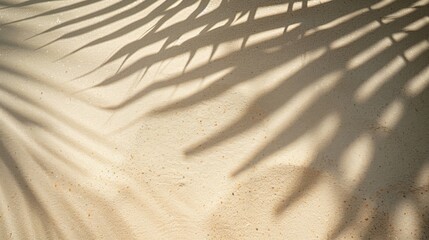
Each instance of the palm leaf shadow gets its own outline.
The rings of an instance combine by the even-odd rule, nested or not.
[[[267,142],[244,160],[242,165],[231,175],[235,177],[279,153],[320,124],[321,120],[333,115],[339,116],[341,126],[309,162],[309,168],[322,169],[341,179],[342,170],[338,166],[342,164],[344,153],[361,137],[367,133],[371,136],[374,150],[368,167],[356,185],[356,190],[350,191],[350,196],[362,196],[366,199],[370,199],[390,213],[395,211],[403,200],[403,193],[409,193],[420,187],[414,184],[429,160],[427,147],[429,143],[427,124],[429,120],[427,88],[423,88],[416,96],[407,96],[403,90],[418,76],[427,72],[429,55],[427,50],[419,50],[414,58],[408,59],[405,53],[417,45],[428,42],[428,31],[427,16],[429,5],[419,1],[395,1],[381,4],[379,0],[351,3],[332,1],[312,6],[306,1],[274,1],[223,1],[213,10],[205,12],[209,1],[181,1],[177,4],[170,1],[161,2],[150,14],[124,28],[115,30],[76,49],[70,55],[118,38],[155,21],[151,29],[140,38],[124,45],[94,71],[98,70],[120,59],[125,59],[118,73],[105,79],[92,87],[108,87],[156,64],[185,54],[189,56],[181,74],[155,82],[129,96],[125,100],[107,108],[111,110],[120,110],[138,102],[151,92],[184,83],[194,82],[207,76],[232,67],[233,70],[195,93],[173,103],[154,110],[151,114],[165,114],[194,106],[202,102],[216,98],[231,89],[316,50],[323,49],[324,53],[314,59],[308,61],[295,73],[281,80],[277,87],[258,97],[238,119],[225,125],[223,130],[199,141],[185,150],[185,154],[191,155],[203,152],[254,129],[286,106],[304,90],[315,86],[327,76],[340,74],[334,86],[321,94],[298,114]],[[143,1],[138,7],[120,13],[99,23],[69,32],[52,41],[80,36],[128,17],[155,3],[150,1]],[[400,58],[403,64],[395,68],[381,85],[370,90],[370,95],[363,101],[356,100],[357,93],[381,72]],[[282,215],[291,204],[300,200],[303,194],[317,184],[316,179],[298,179],[300,190],[287,197],[276,208],[277,217]],[[401,117],[393,128],[384,128],[378,121],[388,106],[399,101],[404,107]],[[337,237],[353,222],[357,211],[365,206],[366,201],[358,200],[354,209],[343,211],[341,220],[332,231],[332,237]],[[220,44],[242,39],[241,47],[219,58],[212,58]],[[195,67],[189,65],[198,50],[206,47],[213,48],[207,64]],[[250,45],[248,40],[254,35],[276,29],[285,29],[284,34]],[[140,57],[125,64],[128,59],[144,47],[165,41],[158,52]],[[357,57],[386,40],[391,42],[356,66],[349,66]],[[370,219],[373,226],[388,232],[388,218],[376,211]],[[257,11],[265,7],[283,6],[287,8],[282,13],[256,18]],[[89,19],[93,14],[51,28],[40,34],[59,30]],[[168,20],[173,19],[189,6],[194,8],[187,18],[164,27]],[[429,216],[427,207],[416,198],[411,202],[425,213],[418,220],[424,224]],[[374,197],[379,190],[390,184],[397,184],[397,189],[392,193]],[[177,45],[172,44],[182,36],[197,29],[201,33]],[[369,237],[375,233],[374,229],[368,229],[362,236]],[[410,30],[406,29],[417,22],[425,22]],[[359,32],[364,32],[355,38],[347,36]],[[342,19],[332,27],[323,27],[338,20]],[[427,236],[422,224],[420,236]],[[249,121],[256,114],[260,115],[257,119]],[[111,5],[105,9],[114,9],[117,5]],[[247,20],[237,22],[247,15]],[[294,10],[295,4],[302,6]],[[137,115],[131,123],[138,120]],[[397,39],[398,34],[405,36]],[[299,25],[291,30],[287,29]]]

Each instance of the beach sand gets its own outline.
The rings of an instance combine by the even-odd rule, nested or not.
[[[109,1],[72,0],[68,1],[7,0],[0,3],[0,239],[429,239],[429,40],[428,1],[310,1],[168,0]]]

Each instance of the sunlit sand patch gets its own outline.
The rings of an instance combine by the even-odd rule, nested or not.
[[[328,174],[315,169],[286,165],[277,165],[277,166],[243,176],[233,189],[218,202],[217,209],[209,216],[210,220],[207,226],[210,230],[208,239],[270,239],[313,238],[326,239],[337,235],[332,232],[337,224],[341,224],[341,214],[338,210],[349,205],[349,211],[353,208],[359,209],[358,205],[350,206],[354,202],[349,199],[345,185]],[[362,209],[359,214],[350,218],[365,223],[371,213],[371,206],[368,210]],[[352,237],[359,238],[360,230],[365,229],[365,224],[361,224],[359,228],[346,230],[348,239]],[[338,191],[343,194],[337,195]],[[350,199],[357,199],[356,196]]]
[[[340,163],[340,168],[342,172],[342,178],[351,186],[365,175],[366,172],[372,161],[373,161],[374,143],[371,139],[371,134],[362,134],[345,150]]]

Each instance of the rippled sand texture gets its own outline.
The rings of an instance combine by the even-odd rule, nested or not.
[[[366,1],[200,0],[176,0],[101,1],[85,0],[55,1],[32,0],[22,1],[0,0],[0,239],[370,239],[429,239],[429,1],[405,0],[388,1],[370,0]]]

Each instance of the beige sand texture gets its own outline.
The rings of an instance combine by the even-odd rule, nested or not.
[[[79,0],[57,1],[33,0],[0,0],[0,239],[429,239],[429,0],[369,0],[365,1],[285,0]]]

